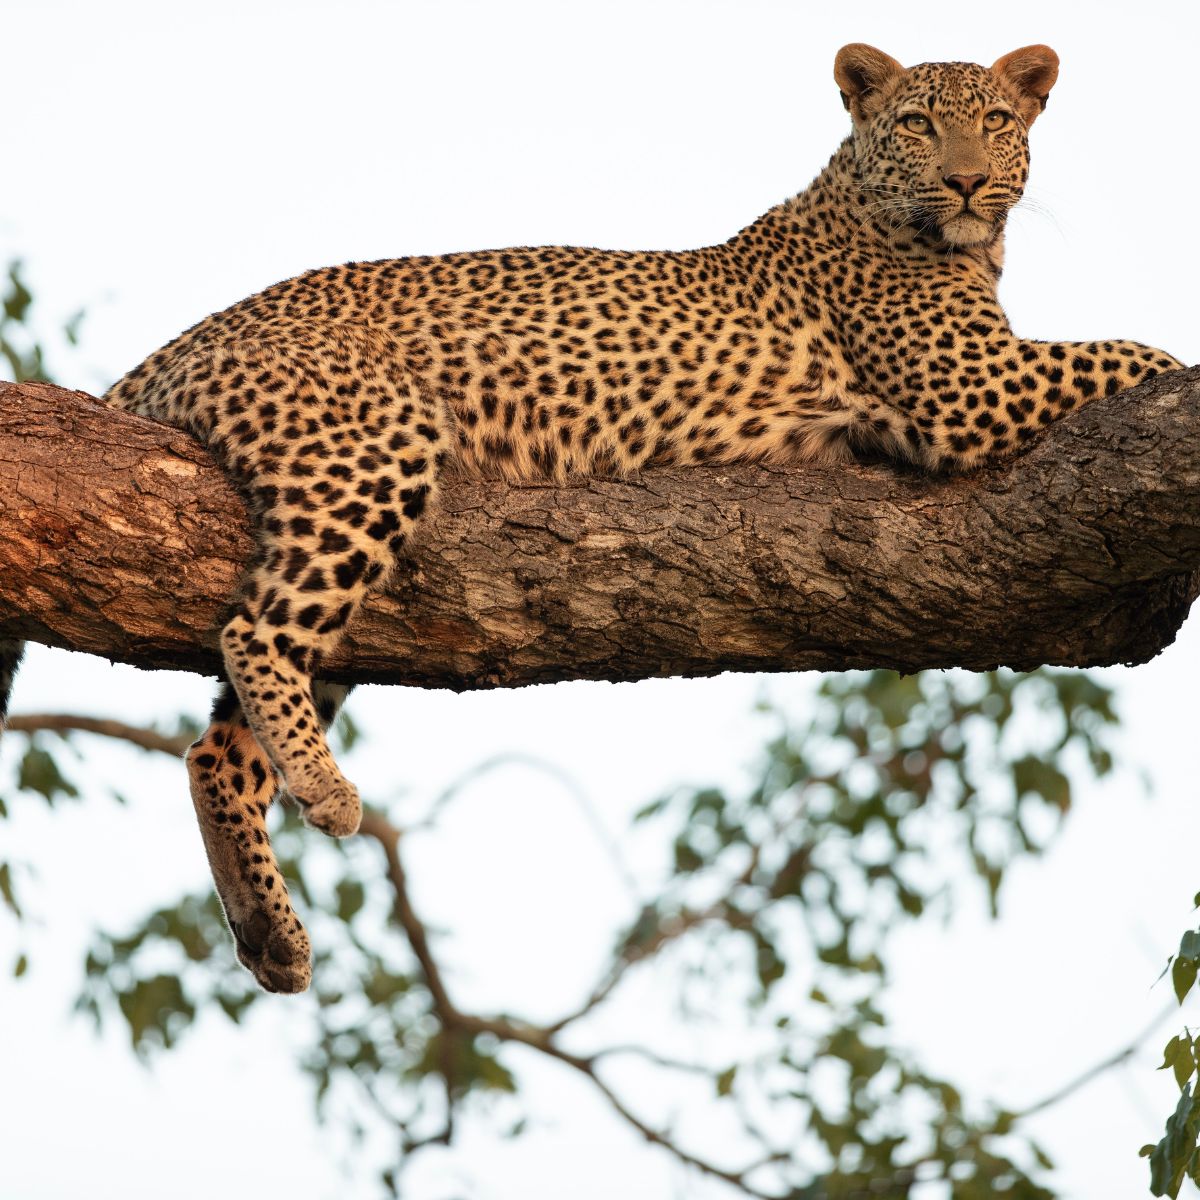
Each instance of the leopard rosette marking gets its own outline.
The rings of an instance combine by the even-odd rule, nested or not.
[[[937,62],[907,69],[877,49],[852,44],[838,54],[834,71],[853,129],[812,185],[719,245],[682,252],[619,252],[567,247],[524,248],[349,264],[306,272],[205,318],[121,379],[106,396],[109,404],[186,428],[208,446],[242,490],[255,520],[259,547],[220,639],[227,679],[208,730],[187,756],[192,793],[212,868],[243,964],[270,990],[296,992],[309,983],[309,945],[271,851],[264,818],[279,784],[301,804],[307,822],[337,837],[355,832],[361,813],[358,795],[338,770],[323,733],[345,692],[320,682],[321,664],[371,590],[381,586],[447,472],[561,480],[583,473],[625,473],[663,464],[826,461],[881,454],[931,470],[961,469],[1008,456],[1072,409],[1180,364],[1162,351],[1126,340],[1047,344],[1014,335],[996,297],[1006,217],[1023,193],[1030,164],[1028,134],[1056,78],[1057,58],[1046,46],[1025,47],[991,65]],[[0,680],[16,667],[13,651],[2,652]]]

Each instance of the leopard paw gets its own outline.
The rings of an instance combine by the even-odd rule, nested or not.
[[[333,837],[347,837],[357,832],[362,819],[362,806],[357,790],[346,779],[335,775],[316,781],[308,780],[293,794],[301,810],[304,823]]]
[[[229,921],[235,938],[237,958],[253,975],[263,990],[275,993],[298,993],[307,989],[311,980],[311,950],[307,933],[296,917],[289,912],[284,920],[259,908],[245,922]]]

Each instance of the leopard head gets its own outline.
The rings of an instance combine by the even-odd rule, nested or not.
[[[844,104],[853,117],[853,148],[862,192],[877,223],[893,230],[908,225],[950,246],[972,246],[997,240],[1008,212],[1022,196],[1029,172],[1028,130],[1045,104],[1058,70],[1058,56],[1046,45],[1032,45],[1007,54],[989,67],[968,63],[926,63],[907,69],[889,55],[859,42],[840,49],[834,71]]]

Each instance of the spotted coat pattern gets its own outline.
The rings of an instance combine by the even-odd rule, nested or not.
[[[264,820],[279,777],[312,825],[340,837],[358,829],[360,800],[331,757],[323,732],[345,692],[312,678],[371,588],[380,584],[447,473],[561,480],[584,473],[624,473],[666,464],[840,460],[863,454],[894,457],[931,470],[962,469],[1009,454],[1080,405],[1182,364],[1158,350],[1131,342],[1045,343],[1014,335],[996,298],[1005,219],[1027,182],[1029,126],[1043,107],[1058,66],[1052,50],[1029,46],[993,64],[924,64],[908,70],[876,49],[856,44],[839,52],[834,72],[854,129],[810,187],[720,245],[683,252],[618,252],[564,247],[526,248],[349,264],[306,272],[203,320],[125,376],[106,396],[110,404],[185,428],[206,444],[245,493],[259,533],[260,550],[220,640],[228,677],[208,729],[187,755],[193,798],[218,889],[244,963],[269,990],[296,992],[309,983],[309,945],[272,855]]]

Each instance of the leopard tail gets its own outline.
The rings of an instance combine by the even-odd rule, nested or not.
[[[9,699],[14,679],[25,648],[25,642],[0,638],[0,733],[4,727]]]

